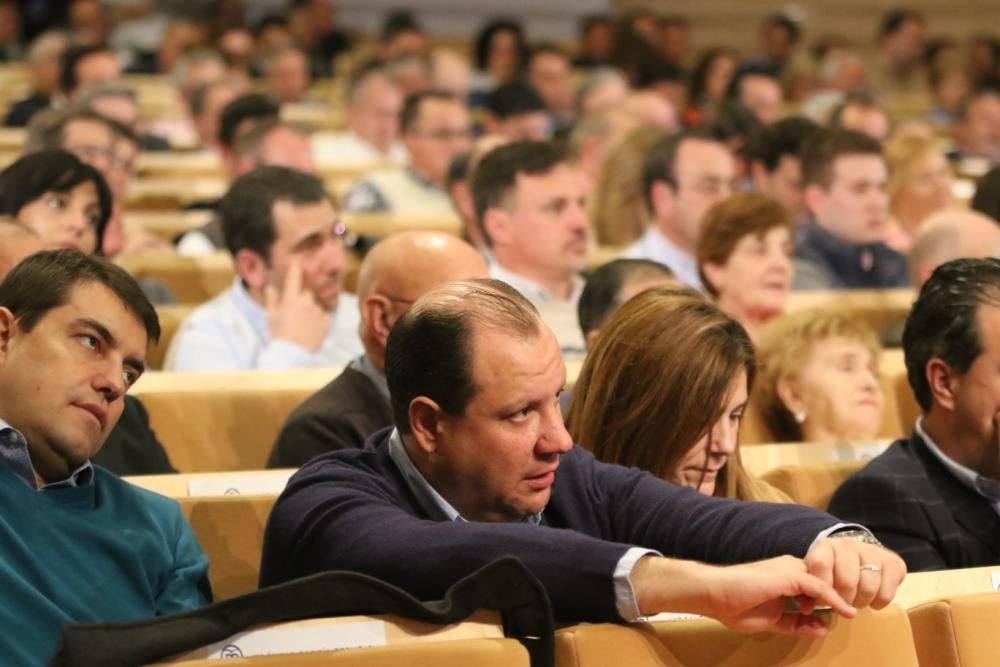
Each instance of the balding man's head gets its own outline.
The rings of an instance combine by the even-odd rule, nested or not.
[[[1000,225],[989,217],[974,211],[959,209],[949,209],[929,216],[923,224],[914,239],[908,259],[911,279],[915,287],[921,287],[937,267],[946,262],[961,258],[997,257],[1000,250]]]
[[[43,243],[36,233],[28,228],[9,220],[0,220],[0,282],[10,270],[26,257],[44,249]]]
[[[367,255],[361,267],[358,282],[358,294],[361,305],[361,337],[368,355],[376,366],[382,367],[389,332],[396,321],[411,304],[433,288],[443,283],[487,276],[488,271],[483,259],[473,247],[456,237],[447,234],[431,232],[405,232],[390,236],[376,245]]]
[[[416,301],[395,324],[387,342],[385,368],[396,426],[404,435],[410,432],[408,412],[410,404],[416,397],[427,397],[448,415],[461,416],[469,402],[480,389],[474,381],[472,370],[474,364],[473,339],[482,330],[500,331],[523,338],[537,337],[544,327],[534,306],[518,292],[504,282],[490,279],[477,279],[449,283],[436,287]]]

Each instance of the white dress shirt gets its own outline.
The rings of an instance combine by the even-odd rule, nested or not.
[[[922,417],[916,421],[915,430],[925,443],[928,449],[957,480],[968,488],[988,500],[996,512],[1000,515],[1000,482],[983,476],[973,470],[954,461],[945,454],[927,434],[922,427]]]
[[[292,342],[271,339],[265,309],[253,300],[237,276],[231,288],[196,309],[184,321],[172,340],[164,365],[164,370],[181,371],[207,371],[320,367],[343,367],[364,351],[357,332],[360,319],[357,299],[353,294],[341,293],[326,338],[317,352],[312,352]]]
[[[577,307],[584,285],[584,280],[578,276],[573,277],[572,291],[568,299],[559,298],[546,288],[523,276],[508,270],[495,261],[489,263],[490,277],[506,283],[515,289],[533,304],[537,308],[542,319],[556,335],[564,356],[582,356],[585,352],[585,342],[578,322]]]
[[[390,147],[388,154],[384,154],[375,147],[353,132],[349,131],[332,135],[315,135],[312,140],[313,154],[317,162],[324,165],[349,166],[358,166],[377,165],[389,163],[402,165],[407,161],[407,154],[405,148],[398,142],[394,142]]]
[[[658,262],[668,267],[682,283],[700,291],[705,291],[699,273],[696,259],[692,256],[679,248],[662,234],[655,225],[649,227],[641,238],[636,241],[623,252],[621,257],[628,259],[645,259]]]

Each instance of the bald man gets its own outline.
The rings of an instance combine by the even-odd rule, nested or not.
[[[1000,225],[989,217],[974,211],[962,209],[948,209],[929,216],[924,222],[914,239],[908,258],[908,266],[913,286],[920,288],[938,266],[949,261],[962,258],[1000,257]]]
[[[385,348],[390,330],[395,322],[416,299],[440,284],[470,278],[485,277],[489,273],[484,260],[472,246],[454,236],[429,232],[407,232],[391,236],[377,244],[367,255],[360,269],[357,289],[361,319],[359,331],[365,354],[353,360],[339,376],[308,399],[292,413],[280,432],[268,461],[268,468],[298,467],[320,454],[335,450],[361,447],[370,435],[392,423],[388,389],[384,373]]]
[[[0,281],[16,265],[24,258],[34,253],[44,249],[41,239],[31,230],[8,219],[0,219]]]

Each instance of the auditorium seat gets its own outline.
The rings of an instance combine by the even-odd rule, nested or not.
[[[257,590],[264,531],[268,516],[277,496],[223,496],[208,498],[178,498],[183,515],[190,523],[199,542],[210,561],[209,576],[216,602]]]
[[[154,254],[124,255],[116,258],[114,262],[121,266],[137,279],[154,279],[164,282],[171,290],[179,304],[198,304],[208,300],[231,286],[235,275],[231,258],[225,251],[202,257],[183,257],[171,254]]]
[[[275,667],[287,665],[349,667],[530,667],[528,653],[520,643],[512,639],[483,638],[477,639],[431,642],[322,652],[243,658],[226,658],[226,666]],[[168,663],[176,667],[218,667],[219,660],[197,660]]]
[[[181,472],[212,472],[263,469],[274,441],[288,414],[305,399],[339,374],[339,368],[273,371],[251,371],[184,373],[162,372],[146,373],[131,391],[141,399],[150,416],[150,422],[174,466]]]
[[[929,667],[995,667],[1000,659],[1000,636],[997,632],[997,621],[1000,617],[1000,595],[993,592],[983,594],[951,597],[923,604],[909,610],[916,651],[921,665]]]
[[[159,319],[161,331],[160,338],[157,344],[150,348],[146,358],[146,369],[151,370],[161,370],[171,341],[183,320],[189,315],[195,306],[190,305],[162,305],[155,308]]]
[[[916,296],[915,291],[911,288],[893,289],[792,291],[786,303],[786,312],[795,312],[806,309],[834,307],[838,310],[847,312],[868,324],[880,337],[891,327],[896,326],[905,319],[911,308]]]
[[[625,626],[608,624],[580,625],[559,630],[556,634],[556,667],[606,667],[610,665],[628,665],[632,667],[775,667],[785,666],[826,667],[833,665],[890,665],[894,667],[916,667],[917,661],[906,613],[899,607],[892,606],[880,611],[862,610],[855,619],[850,620],[829,616],[829,633],[822,639],[770,633],[747,634],[731,630],[716,621],[705,619],[648,622]]]
[[[740,458],[747,471],[754,475],[761,475],[779,467],[790,466],[825,464],[841,461],[867,461],[885,451],[892,441],[883,440],[874,442],[850,443],[788,443],[764,444],[741,448]]]
[[[833,494],[848,477],[866,465],[867,461],[859,461],[841,461],[824,464],[783,466],[772,470],[762,475],[761,479],[787,494],[797,503],[825,511]]]
[[[893,603],[907,609],[948,597],[971,595],[997,591],[1000,586],[1000,564],[994,566],[909,573],[901,584]]]

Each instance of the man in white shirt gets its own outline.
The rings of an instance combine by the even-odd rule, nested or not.
[[[314,146],[317,158],[325,164],[359,166],[388,163],[403,164],[406,159],[406,152],[399,140],[399,119],[403,101],[402,93],[379,64],[364,68],[352,77],[345,92],[347,131],[328,138],[314,137]]]
[[[490,268],[491,276],[512,286],[539,308],[544,320],[555,331],[564,352],[582,352],[583,342],[576,320],[576,308],[583,286],[580,273],[585,266],[590,228],[585,208],[584,181],[579,171],[569,163],[566,152],[558,143],[541,141],[520,141],[501,146],[490,151],[477,166],[473,180],[473,195],[478,223],[494,258]]]
[[[351,188],[343,200],[345,212],[388,212],[419,216],[456,216],[447,191],[448,168],[453,158],[468,149],[471,143],[471,123],[468,111],[463,103],[449,94],[436,91],[427,91],[407,96],[400,118],[402,141],[409,155],[409,163],[404,167],[388,168],[371,172]]]
[[[343,228],[319,178],[290,169],[274,166],[260,167],[236,179],[220,204],[220,215],[227,246],[234,259],[237,277],[230,289],[195,310],[182,325],[172,341],[164,366],[168,370],[215,370],[274,369],[344,365],[363,351],[358,336],[358,309],[355,297],[341,293],[341,278],[344,265]]]
[[[676,134],[656,144],[648,154],[643,169],[643,189],[652,220],[645,234],[624,252],[622,257],[653,260],[669,267],[682,283],[699,290],[703,288],[698,272],[695,250],[702,220],[708,209],[733,194],[736,175],[735,161],[725,145],[708,134],[694,131]]]

